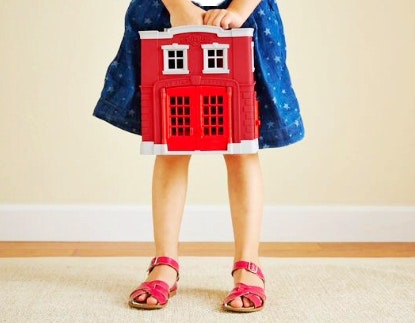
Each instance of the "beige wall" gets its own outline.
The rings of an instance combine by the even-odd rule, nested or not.
[[[266,204],[293,205],[331,204],[364,205],[415,205],[415,0],[312,0],[280,0],[279,4],[285,23],[288,46],[289,64],[307,128],[306,139],[301,143],[284,149],[261,152],[265,177]],[[0,8],[0,204],[27,203],[55,204],[62,203],[148,204],[150,200],[151,170],[154,157],[139,156],[139,137],[125,133],[94,118],[91,114],[101,89],[106,68],[116,52],[122,35],[123,16],[129,0],[21,0],[1,0]],[[196,156],[192,161],[188,202],[192,204],[223,204],[227,202],[224,165],[221,156]]]

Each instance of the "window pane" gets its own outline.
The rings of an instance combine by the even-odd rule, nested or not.
[[[177,62],[177,69],[183,69],[184,67],[184,63],[183,59],[178,59]]]
[[[171,69],[175,69],[176,67],[176,63],[174,59],[169,59],[168,62],[168,68]]]

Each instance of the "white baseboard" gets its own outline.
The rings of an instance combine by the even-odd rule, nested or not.
[[[0,241],[138,241],[143,242],[152,241],[152,232],[151,209],[147,206],[96,206],[74,205],[0,205]],[[263,232],[261,241],[266,242],[415,242],[415,207],[371,207],[325,206],[295,207],[267,206],[264,211]],[[232,228],[228,206],[209,206],[195,205],[186,207],[181,234],[181,242],[226,242],[233,241]]]

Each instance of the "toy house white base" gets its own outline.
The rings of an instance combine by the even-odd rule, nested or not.
[[[259,148],[258,143],[258,139],[254,139],[252,140],[242,140],[241,143],[229,143],[227,146],[227,150],[223,151],[214,151],[210,150],[206,151],[197,150],[191,151],[168,151],[168,144],[156,144],[152,142],[141,142],[140,153],[144,155],[180,155],[203,154],[212,154],[216,153],[221,154],[253,154],[258,152]]]

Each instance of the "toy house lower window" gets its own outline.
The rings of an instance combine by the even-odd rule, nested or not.
[[[188,52],[189,46],[187,45],[171,44],[173,45],[168,45],[162,46],[163,51],[164,65],[163,74],[189,74],[188,65]]]
[[[191,116],[190,97],[186,96],[171,96],[170,99],[169,106],[170,136],[191,136]]]
[[[204,66],[203,73],[208,74],[229,74],[228,61],[228,53],[229,45],[223,44],[214,43],[212,44],[206,44],[202,45],[204,55],[203,56],[204,62]]]
[[[202,123],[203,135],[207,136],[211,136],[224,135],[225,126],[224,119],[224,97],[220,95],[212,95],[208,96],[203,96],[203,121]]]

